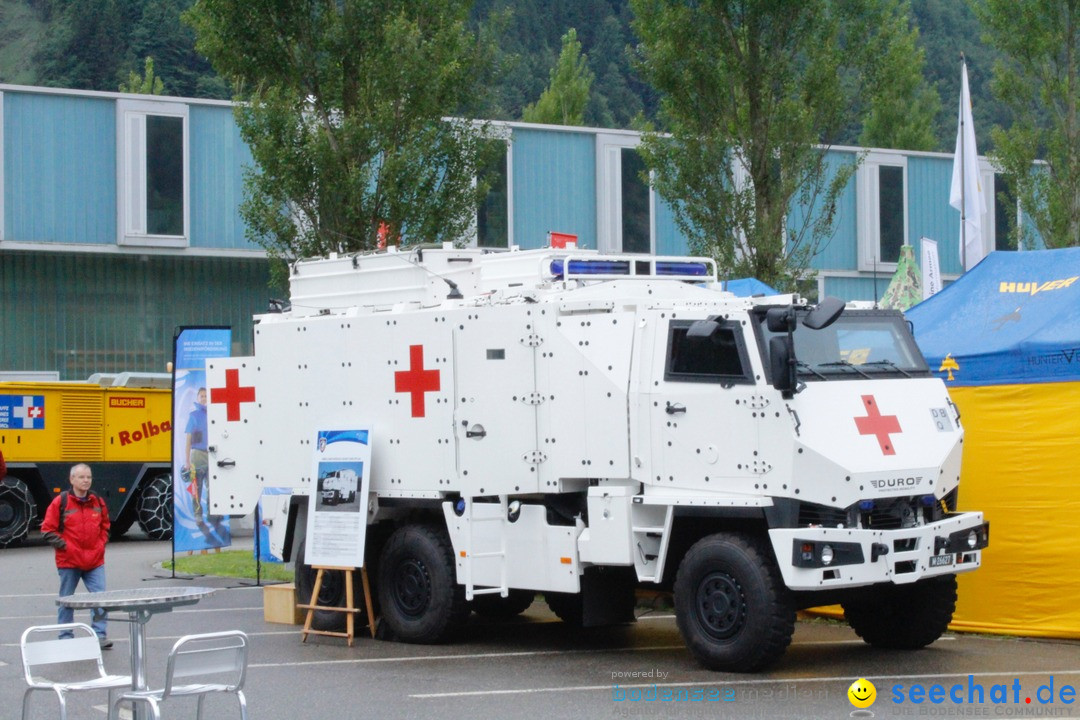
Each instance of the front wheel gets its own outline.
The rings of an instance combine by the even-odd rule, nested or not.
[[[26,538],[30,525],[36,516],[36,505],[29,489],[23,481],[13,476],[0,478],[0,547],[5,547],[19,542]]]
[[[154,540],[164,540],[172,537],[173,523],[172,503],[173,489],[172,475],[164,473],[151,478],[141,489],[136,509],[137,519],[139,526],[148,537]]]
[[[377,589],[383,621],[396,640],[413,643],[436,643],[445,640],[465,622],[468,610],[463,588],[456,583],[453,552],[449,539],[444,531],[428,525],[407,525],[396,529],[383,548],[379,564]]]
[[[783,655],[794,631],[795,611],[792,599],[768,550],[753,537],[735,533],[720,533],[703,538],[692,546],[680,563],[674,587],[674,594],[677,624],[691,654],[707,669],[735,672],[757,672],[773,664]]]
[[[872,646],[885,649],[919,649],[932,643],[944,633],[952,619],[957,599],[957,582],[955,574],[922,580],[910,585],[896,585],[876,593],[868,599],[843,604],[846,620],[863,640]]]

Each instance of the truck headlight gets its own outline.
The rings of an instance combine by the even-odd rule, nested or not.
[[[967,538],[967,544],[970,549],[975,549],[978,540],[977,533],[973,530],[968,533]]]
[[[829,545],[823,545],[821,549],[820,557],[822,564],[827,566],[831,564],[834,558],[834,553],[833,548]]]

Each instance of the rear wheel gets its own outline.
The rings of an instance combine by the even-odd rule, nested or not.
[[[30,525],[36,516],[36,505],[28,487],[22,480],[12,476],[8,476],[0,479],[0,547],[5,547],[19,542],[25,539],[28,533]]]
[[[762,670],[776,662],[783,654],[790,642],[794,629],[795,613],[793,601],[768,550],[754,537],[733,533],[718,533],[704,538],[693,545],[684,557],[678,569],[674,589],[677,624],[690,652],[701,664],[709,669],[736,672],[753,672]]]
[[[428,525],[406,525],[396,530],[390,537],[382,551],[379,565],[377,590],[383,620],[393,637],[399,641],[415,643],[437,643],[446,639],[463,625],[468,613],[463,587],[457,585],[452,548],[445,531]]]
[[[579,593],[545,592],[544,599],[550,610],[561,620],[565,623],[579,627],[583,625],[584,608],[583,603],[583,595]]]
[[[142,487],[138,500],[136,513],[139,526],[148,537],[155,540],[162,540],[171,538],[173,529],[173,517],[172,506],[173,484],[171,474],[163,473],[152,478]]]
[[[472,602],[472,610],[483,617],[501,619],[511,618],[520,614],[530,607],[535,597],[535,592],[530,590],[516,590],[510,590],[505,598],[498,594],[489,594],[475,596]]]
[[[347,602],[347,591],[344,572],[324,570],[318,596],[314,604],[312,598],[317,570],[305,563],[306,549],[306,541],[300,541],[295,562],[294,577],[298,604],[303,605],[315,604],[324,607],[345,607]],[[312,629],[326,631],[337,631],[344,630],[346,625],[346,613],[327,610],[314,610],[312,617]],[[358,596],[354,591],[354,598],[363,598],[362,591]]]
[[[957,598],[957,583],[955,574],[928,579],[909,585],[893,586],[864,600],[843,604],[846,619],[858,635],[871,646],[888,649],[919,649],[937,640],[946,630],[952,618]]]

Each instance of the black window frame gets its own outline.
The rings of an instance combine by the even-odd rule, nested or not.
[[[718,384],[724,387],[730,387],[737,384],[755,384],[754,375],[741,324],[735,321],[720,318],[714,319],[718,326],[715,332],[730,332],[733,338],[742,374],[692,373],[673,370],[676,343],[685,341],[685,334],[696,320],[685,320],[673,319],[669,321],[665,354],[665,382],[685,382]],[[712,339],[701,339],[700,342],[712,342]]]

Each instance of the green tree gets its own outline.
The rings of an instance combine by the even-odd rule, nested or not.
[[[983,0],[974,6],[985,31],[984,38],[1004,55],[995,65],[991,88],[996,98],[1010,109],[1014,119],[1008,130],[996,125],[991,133],[995,148],[992,157],[1015,192],[1026,216],[1031,219],[1048,248],[1080,245],[1080,0],[1030,0],[1018,3],[1001,0]],[[1015,221],[1012,240],[1029,246],[1032,240],[1025,237]]]
[[[880,93],[889,76],[883,63],[897,60],[896,33],[882,30],[906,25],[906,5],[894,0],[848,0],[832,2],[795,2],[788,0],[630,0],[636,16],[633,26],[642,42],[637,49],[640,71],[661,94],[659,120],[667,136],[651,133],[644,140],[643,155],[654,174],[655,188],[672,203],[676,220],[696,251],[715,256],[721,271],[732,276],[749,275],[788,289],[806,276],[810,261],[832,232],[838,195],[855,170],[854,163],[837,161],[826,152],[853,119],[867,112],[866,99]]]
[[[154,75],[154,63],[152,57],[148,56],[145,59],[144,72],[142,76],[132,70],[127,83],[122,82],[119,87],[120,92],[127,93],[161,95],[165,93],[162,79]]]
[[[873,147],[928,151],[937,149],[939,143],[935,135],[934,125],[937,114],[941,111],[941,101],[937,92],[924,78],[925,52],[919,45],[919,30],[909,23],[909,10],[899,7],[897,12],[887,13],[886,22],[880,29],[879,43],[889,55],[882,60],[868,105],[868,113],[863,121],[859,142],[863,147]]]
[[[389,230],[390,242],[457,241],[470,231],[484,186],[473,182],[486,149],[483,124],[443,119],[449,116],[469,117],[469,101],[481,98],[489,80],[492,57],[490,40],[466,27],[469,3],[462,0],[348,0],[281,3],[274,0],[198,0],[184,17],[196,29],[198,50],[208,57],[220,74],[238,84],[237,121],[258,168],[247,171],[242,213],[250,236],[276,257],[300,257],[375,247],[381,226]]]
[[[595,76],[587,65],[587,58],[581,55],[581,46],[574,28],[570,28],[562,38],[562,47],[556,66],[551,70],[549,84],[536,103],[525,106],[522,119],[526,122],[563,125],[582,125],[584,121],[584,113],[589,100],[589,92]]]

